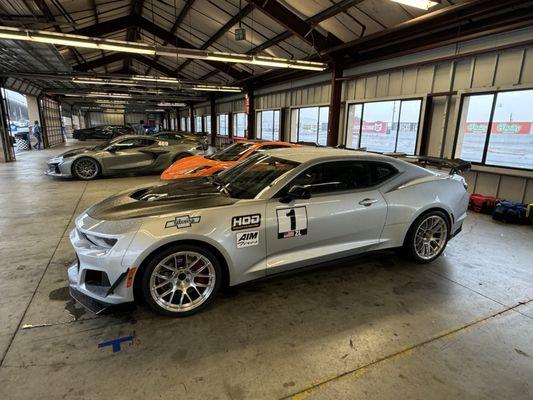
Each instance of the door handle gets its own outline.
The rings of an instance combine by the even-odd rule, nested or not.
[[[377,199],[373,199],[367,198],[360,201],[359,204],[364,206],[367,207],[371,206],[373,204],[378,202],[378,200]]]

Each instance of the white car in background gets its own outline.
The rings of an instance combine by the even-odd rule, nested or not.
[[[231,286],[280,272],[370,251],[403,247],[416,262],[425,263],[433,261],[443,252],[448,241],[460,231],[467,212],[468,196],[464,179],[458,174],[470,166],[461,160],[450,164],[453,168],[450,174],[437,173],[399,159],[360,151],[306,147],[266,151],[251,157],[215,177],[197,178],[122,192],[93,206],[79,216],[70,238],[79,259],[68,270],[71,296],[97,314],[110,306],[143,299],[158,313],[173,316],[184,316],[197,312],[208,305],[222,286]]]

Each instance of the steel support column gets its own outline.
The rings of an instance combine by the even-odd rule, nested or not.
[[[247,139],[255,139],[256,135],[255,130],[256,126],[255,121],[255,98],[253,88],[249,88],[246,94],[245,101],[245,108],[247,116]]]
[[[228,138],[231,139],[233,138],[234,120],[233,119],[234,114],[233,112],[229,112],[228,115],[228,121],[227,125],[228,133]]]
[[[342,81],[337,79],[342,77],[343,70],[339,63],[334,63],[332,70],[331,92],[329,110],[327,145],[330,146],[337,146],[339,142],[340,115],[341,107],[341,101]]]
[[[215,96],[211,94],[210,99],[210,107],[211,129],[211,144],[213,147],[216,146],[217,120]]]
[[[10,133],[8,117],[7,105],[3,95],[4,92],[3,85],[0,89],[0,162],[10,162],[16,160],[15,155],[14,149]]]
[[[190,120],[190,132],[195,132],[195,120],[194,111],[194,107],[193,103],[190,103],[188,111]]]

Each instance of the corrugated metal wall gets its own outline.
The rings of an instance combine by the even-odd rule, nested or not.
[[[343,82],[339,143],[345,143],[345,111],[347,102],[360,101],[369,101],[415,97],[423,98],[423,111],[429,95],[446,92],[457,91],[455,95],[433,97],[433,112],[429,121],[428,154],[435,156],[452,157],[461,94],[469,91],[505,89],[521,86],[533,86],[533,47],[522,47],[482,54],[460,59],[431,63],[427,61],[481,50],[520,41],[533,36],[533,30],[523,30],[511,35],[500,35],[492,38],[465,43],[458,47],[454,46],[354,68],[345,72],[345,76],[354,75],[354,79]],[[533,202],[533,172],[501,169],[475,166],[466,176],[470,186],[470,191],[518,201]],[[323,83],[297,88],[270,88],[270,94],[264,88],[261,95],[256,95],[256,110],[329,104],[331,84]],[[290,116],[287,112],[286,127],[290,128]],[[420,135],[417,150],[420,150],[422,135]]]
[[[105,125],[109,124],[110,125],[123,125],[125,121],[125,115],[122,113],[113,113],[93,112],[89,112],[89,126]]]
[[[135,125],[133,124],[138,124],[142,120],[146,122],[147,120],[147,115],[144,113],[126,113],[125,116],[125,123],[128,124]]]

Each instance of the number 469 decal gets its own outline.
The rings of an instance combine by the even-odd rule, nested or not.
[[[299,236],[306,235],[308,226],[306,206],[301,207],[287,208],[276,210],[277,214],[278,228],[278,239],[295,237]]]

